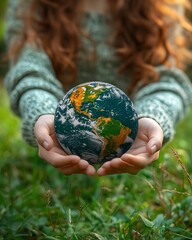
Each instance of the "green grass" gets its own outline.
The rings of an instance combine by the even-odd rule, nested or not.
[[[174,140],[166,146],[161,153],[159,160],[136,175],[118,175],[102,177],[89,177],[82,175],[65,176],[39,158],[36,149],[31,148],[24,143],[20,135],[20,120],[9,111],[8,100],[4,90],[0,90],[1,99],[0,106],[0,226],[0,240],[48,240],[106,240],[149,239],[154,240],[173,239],[177,240],[192,239],[192,184],[187,174],[192,174],[192,137],[191,112],[177,127],[177,133]],[[173,148],[179,156],[175,156],[171,148]]]

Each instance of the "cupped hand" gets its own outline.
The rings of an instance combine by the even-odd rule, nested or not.
[[[95,168],[86,161],[75,155],[68,155],[61,147],[58,142],[56,138],[54,126],[54,115],[41,115],[35,124],[34,131],[38,144],[40,158],[44,159],[46,161],[63,173],[64,175],[81,174],[91,175],[90,176],[97,174]]]
[[[119,158],[112,159],[112,160],[105,163],[98,169],[97,174],[100,176],[112,174],[122,173],[126,173],[135,174],[150,164],[154,161],[158,159],[159,155],[159,150],[161,149],[163,140],[163,132],[159,124],[155,120],[148,118],[140,118],[139,121],[138,133],[135,141],[130,149],[124,154]]]

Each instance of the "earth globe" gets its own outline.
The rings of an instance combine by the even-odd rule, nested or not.
[[[91,164],[100,164],[122,155],[132,146],[136,137],[138,129],[138,117],[133,104],[129,97],[123,91],[111,84],[103,82],[98,82],[94,81],[78,85],[69,90],[59,102],[55,112],[54,124],[56,136],[59,143],[66,153],[80,156],[82,159],[86,160]]]

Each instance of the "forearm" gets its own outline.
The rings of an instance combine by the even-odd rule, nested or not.
[[[145,117],[153,119],[160,125],[163,131],[164,139],[163,138],[163,143],[165,143],[172,139],[174,135],[175,131],[174,130],[175,123],[176,123],[179,116],[183,111],[181,102],[179,98],[173,95],[174,99],[171,103],[168,99],[166,103],[166,95],[162,93],[161,98],[159,95],[159,97],[155,94],[148,96],[147,96],[141,100],[136,101],[135,104],[136,109],[138,114],[138,117],[141,118]],[[175,112],[175,109],[175,105],[177,105],[177,108]],[[162,101],[163,96],[164,98],[165,96],[165,100]],[[171,98],[170,94],[168,98]],[[176,103],[174,105],[173,102],[174,102]]]
[[[160,79],[158,82],[150,84],[136,93],[134,101],[139,117],[148,117],[153,119],[158,122],[162,129],[164,134],[164,143],[165,143],[172,139],[174,135],[175,124],[183,117],[190,107],[192,100],[192,88],[191,83],[188,77],[181,71],[177,69],[167,69],[163,67],[159,69]]]
[[[5,81],[5,85],[7,89],[8,93],[10,97],[10,104],[12,111],[22,119],[22,130],[23,136],[27,143],[33,146],[36,146],[36,142],[33,130],[35,122],[41,115],[46,114],[53,114],[57,104],[58,100],[62,98],[64,94],[62,86],[60,82],[56,78],[50,61],[47,55],[40,49],[35,48],[27,44],[22,51],[16,64],[10,66],[9,72],[6,76]]]
[[[36,147],[37,145],[36,138],[34,134],[34,127],[36,122],[41,115],[54,114],[58,101],[56,97],[49,93],[43,90],[30,90],[25,93],[22,96],[19,102],[19,110],[21,114],[22,122],[22,134],[25,141],[30,145]]]

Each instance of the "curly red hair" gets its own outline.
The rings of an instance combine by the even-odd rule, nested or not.
[[[181,67],[185,66],[187,58],[186,39],[186,34],[180,31],[176,33],[173,30],[177,24],[183,28],[185,32],[192,31],[192,27],[183,14],[176,10],[177,7],[182,8],[190,7],[188,0],[132,0],[108,0],[109,11],[111,12],[114,29],[114,33],[113,44],[116,50],[116,53],[122,60],[118,70],[119,74],[127,72],[133,77],[131,88],[132,90],[140,80],[145,83],[159,78],[155,70],[155,66],[163,64],[166,65],[170,63],[170,58],[175,59],[178,65]],[[78,27],[79,1],[73,0],[57,0],[53,1],[49,0],[33,0],[29,11],[21,16],[26,21],[23,29],[22,42],[20,38],[18,44],[14,43],[11,48],[11,56],[17,56],[23,45],[27,42],[34,42],[45,50],[50,58],[58,78],[64,85],[76,79],[77,73],[76,61],[79,45],[79,37],[82,32]],[[65,78],[62,77],[65,70]],[[172,40],[169,39],[172,34]]]

